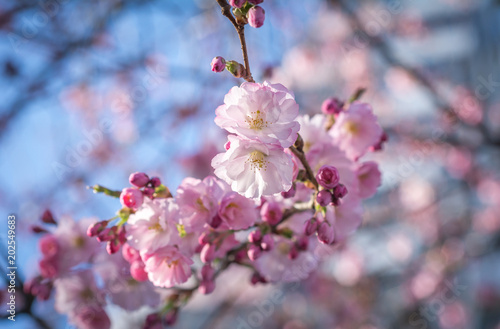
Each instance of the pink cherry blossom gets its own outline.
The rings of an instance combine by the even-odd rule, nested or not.
[[[362,198],[368,198],[374,195],[381,183],[381,172],[379,171],[377,163],[370,161],[362,163],[356,172],[360,183],[359,195]]]
[[[69,313],[84,305],[92,305],[101,306],[105,304],[104,293],[100,290],[98,288],[96,284],[93,272],[89,270],[73,273],[72,275],[61,278],[55,280],[54,285],[56,289],[55,302],[55,307],[58,312],[63,313]]]
[[[289,190],[292,185],[293,165],[291,156],[283,152],[283,150],[280,146],[262,144],[256,141],[246,140],[240,138],[236,136],[229,135],[230,147],[226,152],[216,155],[212,161],[212,165],[215,170],[215,174],[230,185],[233,190],[250,198],[257,198],[263,195],[271,195]]]
[[[120,195],[120,200],[123,206],[126,207],[130,208],[135,210],[136,209],[140,207],[143,202],[144,197],[141,191],[135,188],[127,188],[123,189]]]
[[[350,159],[357,159],[366,153],[369,148],[379,142],[383,132],[382,128],[379,125],[370,105],[365,103],[355,102],[349,106],[348,110],[340,113],[335,123],[329,132],[337,145],[344,151]]]
[[[218,204],[224,193],[229,187],[224,183],[211,176],[209,176],[203,180],[191,178],[187,178],[182,181],[177,191],[176,201],[179,206],[180,212],[179,214],[181,223],[184,225],[186,232],[191,232],[198,231],[204,228],[211,219],[217,214]]]
[[[235,192],[230,192],[223,197],[219,207],[219,215],[223,223],[223,227],[227,229],[238,230],[245,229],[253,225],[257,219],[257,213],[255,209],[255,203],[251,200]]]
[[[148,274],[149,279],[155,286],[169,288],[177,285],[186,282],[191,275],[191,270],[190,266],[194,263],[192,260],[184,255],[174,246],[166,246],[152,253],[148,253],[143,256],[146,271]]]
[[[280,145],[285,148],[291,146],[295,141],[300,127],[299,123],[295,120],[298,114],[298,106],[294,99],[293,94],[281,84],[272,84],[265,82],[262,84],[245,82],[239,87],[233,87],[224,99],[225,104],[218,107],[216,111],[215,123],[223,129],[247,139],[259,141],[263,143]]]
[[[179,212],[177,204],[171,198],[165,199],[157,199],[151,200],[146,197],[145,201],[135,214],[130,215],[127,227],[127,239],[130,246],[142,252],[146,250],[150,252],[167,245],[177,242],[179,235],[176,225],[179,219]]]

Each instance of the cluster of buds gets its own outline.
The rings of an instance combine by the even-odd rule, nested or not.
[[[238,24],[243,25],[248,23],[251,26],[255,28],[259,28],[264,25],[265,16],[265,12],[263,8],[259,6],[264,0],[230,0],[229,2],[233,9],[233,13]]]
[[[316,176],[318,183],[323,189],[318,192],[316,197],[316,201],[321,207],[325,207],[330,205],[339,206],[341,199],[348,193],[347,189],[344,185],[340,183],[340,176],[338,171],[335,167],[327,165],[323,165],[319,170]]]
[[[131,174],[129,178],[129,183],[135,187],[129,188],[124,188],[120,195],[120,200],[123,206],[134,210],[138,209],[143,203],[144,197],[148,197],[152,199],[155,197],[168,197],[169,192],[164,188],[162,188],[161,180],[157,177],[153,177],[150,179],[145,173],[137,172]],[[163,195],[161,195],[163,191]]]

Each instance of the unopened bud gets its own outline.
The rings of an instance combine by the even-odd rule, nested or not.
[[[218,57],[214,57],[211,63],[211,70],[214,72],[218,73],[224,71],[226,64],[226,63],[225,59],[220,56],[216,56]]]

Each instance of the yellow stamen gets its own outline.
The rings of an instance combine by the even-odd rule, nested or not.
[[[255,171],[256,169],[261,170],[263,169],[265,171],[267,170],[267,166],[268,162],[265,158],[265,154],[259,151],[255,151],[251,152],[247,162],[249,162],[252,170]]]

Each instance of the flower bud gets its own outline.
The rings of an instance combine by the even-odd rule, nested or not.
[[[312,219],[307,220],[304,225],[304,232],[306,236],[310,236],[316,232],[318,225],[318,223],[315,218],[310,218]]]
[[[384,131],[379,141],[374,145],[370,147],[370,150],[373,151],[378,151],[382,150],[383,146],[384,143],[387,142],[388,138],[387,134]]]
[[[234,76],[238,78],[240,78],[244,76],[245,74],[245,67],[241,64],[235,61],[229,61],[227,62],[226,63],[226,69]]]
[[[254,244],[255,244],[259,243],[262,237],[262,234],[260,230],[258,229],[256,230],[251,232],[248,237],[248,241]]]
[[[202,281],[206,281],[214,279],[213,278],[215,273],[215,269],[209,264],[205,264],[202,268],[200,272]]]
[[[48,209],[44,211],[41,218],[42,222],[49,224],[57,224],[53,216],[53,215],[50,210],[49,211]]]
[[[326,222],[322,222],[318,229],[318,237],[319,241],[325,244],[332,244],[334,240],[334,230],[332,226],[331,226]]]
[[[333,190],[333,194],[334,198],[339,199],[340,199],[346,196],[348,192],[347,188],[342,184],[338,184]]]
[[[152,198],[155,192],[154,188],[149,187],[145,187],[147,188],[144,188],[143,192],[144,196],[146,196],[150,198]]]
[[[158,313],[152,313],[147,316],[144,324],[142,328],[143,329],[157,329],[162,328],[162,322],[160,317]]]
[[[123,189],[120,195],[120,200],[122,205],[129,208],[133,209],[137,209],[138,208],[142,205],[143,201],[143,195],[141,191],[137,189],[133,188],[126,188],[124,189]]]
[[[131,264],[130,269],[131,276],[137,281],[142,282],[148,280],[148,274],[145,270],[145,265],[143,261],[141,260],[136,260]]]
[[[286,199],[289,198],[293,198],[295,196],[296,192],[296,187],[294,183],[291,188],[286,192],[281,192],[282,197]]]
[[[198,289],[198,291],[202,294],[206,295],[212,293],[215,289],[215,282],[212,280],[208,280],[206,281],[202,281],[199,286]]]
[[[209,234],[208,234],[205,232],[203,232],[198,238],[198,242],[200,245],[204,245],[210,242],[211,239],[210,238]]]
[[[221,225],[222,221],[221,217],[217,214],[214,215],[216,216],[214,216],[208,221],[208,225],[215,229],[219,227]]]
[[[32,227],[31,225],[31,231],[34,233],[47,233],[49,232],[45,229],[37,225],[33,225]]]
[[[322,190],[318,192],[316,199],[317,202],[320,206],[325,207],[331,203],[333,197],[330,191],[326,190]]]
[[[261,283],[267,283],[267,280],[257,272],[254,272],[252,275],[251,280],[251,284],[254,285],[260,282]]]
[[[213,244],[205,244],[200,253],[200,257],[202,262],[205,263],[209,263],[215,259],[215,245]]]
[[[107,226],[109,221],[101,221],[90,225],[87,230],[87,236],[92,237],[99,235]]]
[[[159,177],[152,177],[150,180],[151,185],[155,188],[160,186],[161,185],[161,181]]]
[[[246,0],[229,0],[229,4],[233,7],[238,8],[240,8],[245,4]]]
[[[220,56],[216,56],[218,57],[214,57],[211,63],[211,70],[218,73],[224,71],[226,64],[226,63],[225,59]]]
[[[274,202],[266,202],[262,207],[260,213],[263,221],[267,222],[271,225],[275,225],[279,223],[281,221],[283,213],[279,204]]]
[[[302,251],[306,251],[308,248],[309,242],[309,238],[305,236],[302,236],[298,238],[295,244],[298,250]]]
[[[336,115],[342,112],[344,104],[343,102],[336,98],[327,98],[322,104],[321,108],[322,112],[326,115]]]
[[[150,180],[148,176],[144,173],[140,172],[135,172],[137,173],[133,173],[129,176],[129,180],[130,184],[140,188],[140,187],[144,187],[149,181]]]
[[[139,252],[139,251],[130,246],[128,243],[125,243],[122,248],[122,257],[130,263],[134,263],[133,262],[141,259]]]
[[[296,259],[299,255],[299,252],[296,246],[294,245],[293,245],[290,250],[288,254],[288,258],[292,260]]]
[[[274,245],[274,240],[271,234],[266,234],[262,239],[260,246],[265,251],[270,251],[273,249]]]
[[[43,255],[47,257],[47,258],[51,258],[55,256],[59,251],[59,243],[57,239],[54,235],[50,234],[43,236],[39,241],[39,247]]]
[[[251,7],[247,14],[248,24],[253,27],[255,28],[259,28],[264,25],[265,16],[265,12],[263,8],[259,6]]]
[[[57,276],[58,272],[58,268],[55,257],[50,259],[44,258],[39,263],[40,274],[45,278],[53,278]]]
[[[322,186],[327,189],[331,189],[335,187],[339,182],[340,177],[338,171],[335,167],[327,165],[323,165],[319,170],[316,176],[318,183]]]
[[[257,260],[260,256],[261,255],[261,251],[259,247],[255,245],[250,245],[248,248],[247,254],[250,260],[253,261]]]

